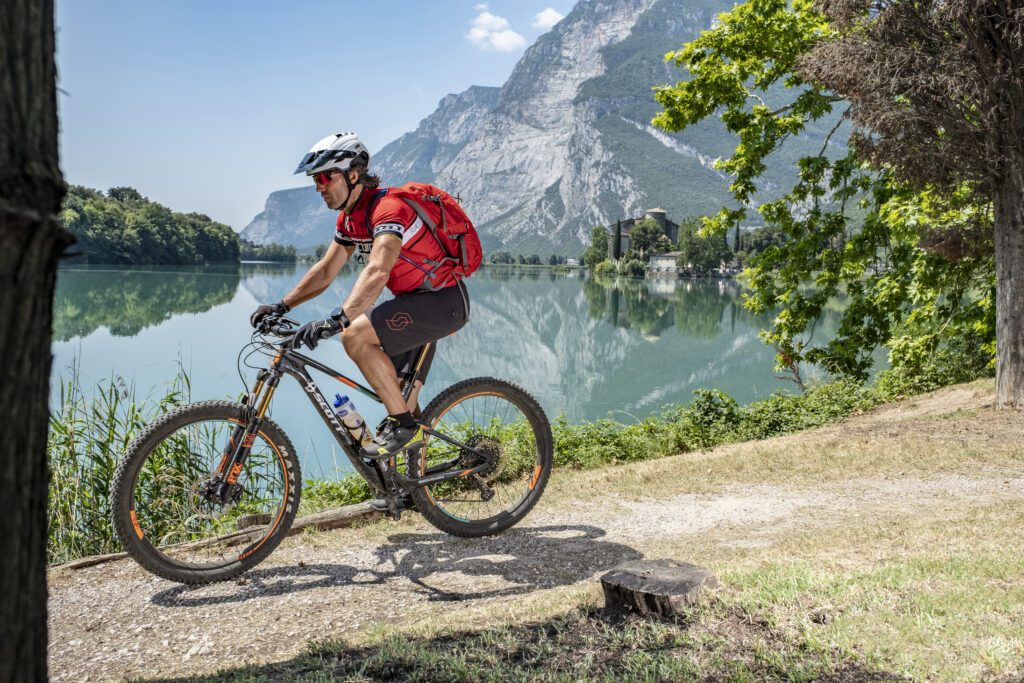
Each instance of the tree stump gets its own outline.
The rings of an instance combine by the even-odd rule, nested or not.
[[[643,615],[654,615],[665,617],[676,615],[695,603],[699,594],[707,589],[716,589],[719,585],[717,578],[707,569],[691,564],[667,559],[659,560],[635,560],[618,565],[601,577],[605,597],[606,607],[631,609]]]

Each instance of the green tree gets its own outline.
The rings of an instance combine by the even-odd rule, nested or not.
[[[705,275],[709,274],[720,266],[723,261],[727,262],[732,259],[732,253],[727,244],[723,234],[715,234],[705,235],[701,234],[699,219],[689,219],[680,224],[679,240],[677,244],[678,255],[677,266],[690,269],[696,274]]]
[[[242,240],[240,256],[243,260],[279,262],[295,262],[297,258],[295,247],[290,245],[268,244],[258,245],[246,240]],[[326,249],[323,247],[318,245],[318,249]]]
[[[67,230],[78,238],[78,258],[96,263],[139,265],[181,265],[205,263],[238,262],[240,252],[239,237],[229,226],[213,221],[206,215],[196,213],[180,214],[141,196],[136,190],[127,187],[111,188],[106,196],[95,190],[78,186],[70,186],[64,199],[60,218]]]
[[[785,234],[781,229],[773,225],[768,226],[761,226],[750,232],[745,240],[745,246],[749,254],[754,255],[764,252],[770,247],[777,246],[782,246],[785,242]]]
[[[630,253],[629,257],[644,261],[653,253],[670,250],[671,243],[658,222],[653,219],[647,218],[635,224],[630,233]]]
[[[592,229],[590,237],[591,242],[584,252],[582,259],[584,265],[590,269],[594,269],[600,263],[608,258],[608,243],[609,237],[606,228],[602,226],[598,226]]]
[[[147,200],[135,189],[130,187],[115,187],[108,190],[107,195],[110,199],[123,203],[138,202],[142,202]]]
[[[981,233],[992,214],[966,190],[952,196],[908,187],[886,167],[870,166],[861,155],[834,144],[846,108],[838,96],[805,76],[802,65],[815,48],[837,38],[837,30],[805,0],[751,0],[718,17],[718,24],[669,57],[689,71],[691,79],[660,89],[656,96],[665,109],[653,122],[674,132],[716,114],[739,140],[734,154],[716,165],[731,176],[735,207],[726,207],[706,222],[705,232],[721,236],[744,220],[753,205],[765,224],[782,235],[751,260],[747,306],[758,313],[781,308],[761,337],[778,349],[777,363],[780,370],[797,361],[817,362],[833,372],[864,378],[873,362],[872,351],[879,345],[890,346],[892,366],[924,374],[947,373],[946,378],[979,371],[991,359],[994,324],[993,261],[983,248],[965,252],[954,263],[928,247],[924,227],[937,220],[954,233],[975,224]],[[781,197],[765,197],[759,184],[770,154],[780,149],[785,140],[820,129],[825,139],[820,154],[797,160],[798,183]],[[813,328],[830,301],[845,292],[848,301],[835,338],[824,346],[813,343]]]
[[[994,254],[997,304],[996,355],[997,404],[1024,406],[1024,290],[1019,275],[1024,269],[1024,9],[1017,0],[839,0],[822,5],[835,32],[818,42],[801,63],[803,77],[849,101],[848,117],[854,122],[851,141],[860,158],[890,170],[897,180],[943,201],[961,202],[965,190],[978,202],[992,207],[980,222],[968,220],[924,229],[924,245],[952,261],[978,254]]]
[[[551,254],[548,260],[548,264],[552,266],[557,266],[560,262],[560,257],[555,254]]]
[[[629,277],[644,277],[646,273],[647,264],[644,262],[637,259],[624,259],[619,266],[619,273]]]
[[[540,256],[536,254],[532,254],[526,258],[526,264],[531,265],[542,265],[542,262]]]
[[[491,263],[498,264],[511,264],[516,262],[514,258],[508,251],[496,251],[491,253],[490,258]]]

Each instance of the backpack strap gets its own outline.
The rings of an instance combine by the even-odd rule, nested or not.
[[[372,215],[379,202],[388,192],[388,188],[378,188],[370,198],[366,211],[366,218],[368,231],[372,237],[373,232]]]
[[[462,241],[462,235],[457,236],[461,249],[461,259],[457,256],[452,256],[447,247],[438,234],[438,225],[431,219],[429,215],[419,202],[408,197],[400,198],[413,210],[423,223],[427,226],[441,250],[451,260],[457,261],[460,267],[465,267],[466,261],[465,247]],[[441,217],[440,228],[444,227],[446,218],[444,212],[443,201],[440,195],[424,195],[424,199],[438,205]]]

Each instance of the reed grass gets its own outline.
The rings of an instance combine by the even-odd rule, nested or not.
[[[117,466],[132,440],[156,417],[187,403],[190,396],[190,381],[183,369],[155,395],[139,398],[133,385],[116,375],[100,382],[88,394],[83,388],[77,366],[73,366],[70,376],[59,378],[57,402],[50,414],[47,450],[50,475],[48,508],[49,516],[48,559],[49,563],[61,563],[81,556],[114,552],[121,550],[111,523],[109,501],[110,484]]]

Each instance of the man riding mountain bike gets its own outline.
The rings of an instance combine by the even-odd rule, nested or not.
[[[473,270],[442,244],[447,238],[441,232],[447,216],[465,216],[447,194],[428,185],[413,184],[399,188],[380,188],[380,179],[369,172],[369,153],[355,133],[340,133],[325,137],[312,147],[294,171],[311,176],[327,207],[340,211],[334,239],[324,255],[280,302],[260,305],[250,318],[254,328],[268,315],[282,315],[326,290],[356,249],[368,259],[346,300],[326,319],[307,323],[294,334],[293,346],[315,349],[319,341],[339,334],[345,349],[389,411],[373,442],[362,453],[376,458],[393,455],[422,443],[423,434],[414,417],[419,393],[437,347],[433,343],[408,402],[404,401],[399,386],[401,377],[421,347],[459,330],[469,319],[469,298],[461,278]],[[373,307],[386,284],[395,298]],[[421,206],[433,202],[432,214]],[[412,195],[408,188],[415,188],[420,194]],[[472,225],[464,219],[475,240]],[[467,252],[459,239],[463,258]],[[412,200],[413,195],[428,201]]]

